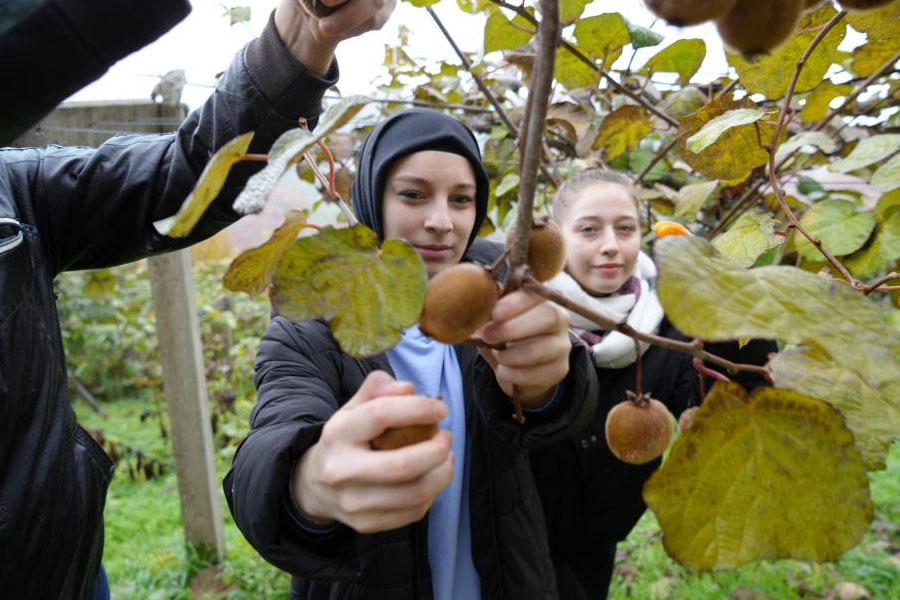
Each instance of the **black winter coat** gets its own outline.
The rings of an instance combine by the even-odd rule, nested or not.
[[[616,543],[626,537],[646,509],[642,496],[642,485],[660,465],[661,458],[642,465],[630,465],[619,460],[610,452],[605,439],[605,421],[612,407],[625,400],[625,391],[635,389],[636,364],[619,369],[597,368],[600,396],[594,417],[588,425],[570,438],[531,452],[532,468],[545,510],[550,545],[556,567],[562,600],[602,599],[606,597],[614,562]],[[676,417],[689,407],[700,404],[699,383],[690,355],[652,345],[643,355],[642,382],[643,390],[665,404]],[[705,350],[722,357],[740,363],[764,364],[770,352],[777,351],[774,342],[753,340],[740,349],[736,343],[706,343]],[[657,333],[662,336],[683,341],[687,339],[664,318]],[[731,378],[747,387],[765,384],[761,376],[742,373]],[[566,486],[559,485],[560,481],[571,482]]]
[[[280,317],[274,318],[258,350],[256,380],[259,400],[251,415],[251,430],[235,455],[233,466],[225,480],[225,492],[236,523],[253,546],[270,562],[294,575],[292,598],[317,599],[427,599],[433,596],[427,552],[427,524],[424,519],[412,525],[376,534],[360,534],[341,524],[329,533],[319,534],[301,526],[288,493],[292,464],[316,441],[326,420],[355,393],[368,373],[375,369],[392,372],[385,354],[359,361],[342,353],[325,323],[317,321],[292,322]],[[530,471],[527,450],[560,439],[585,426],[593,414],[597,396],[596,378],[585,347],[576,344],[570,356],[570,373],[562,384],[566,394],[544,413],[529,416],[523,427],[512,421],[512,403],[498,386],[493,372],[472,346],[458,346],[456,350],[463,376],[468,435],[471,442],[469,503],[471,518],[473,560],[481,579],[483,599],[557,599],[556,583],[548,549],[542,508]],[[486,247],[477,240],[470,255]]]
[[[328,82],[307,72],[281,43],[271,21],[264,34],[238,54],[210,99],[173,134],[115,137],[98,148],[0,149],[0,599],[46,600],[90,598],[100,562],[103,542],[102,512],[113,465],[99,446],[78,426],[68,398],[65,360],[52,280],[61,271],[111,266],[187,245],[210,235],[238,218],[229,206],[248,175],[260,167],[238,165],[218,200],[189,238],[177,241],[157,235],[152,222],[175,213],[213,152],[227,141],[248,130],[258,131],[250,152],[266,151],[278,134],[295,125],[298,116],[316,117],[321,109],[321,97],[337,76],[334,65]],[[89,38],[90,30],[77,32]]]

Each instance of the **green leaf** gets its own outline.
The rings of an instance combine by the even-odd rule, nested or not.
[[[594,149],[604,148],[606,160],[611,160],[627,151],[633,150],[647,134],[653,131],[653,126],[649,115],[644,108],[636,105],[622,105],[606,116],[602,124],[598,135],[594,143]]]
[[[626,19],[625,23],[628,30],[632,47],[636,49],[655,46],[661,43],[664,39],[663,35],[646,27],[632,23]]]
[[[771,213],[746,212],[725,232],[712,240],[713,245],[725,256],[743,267],[748,268],[754,265],[758,258],[773,248],[783,244],[785,240],[784,236],[774,234],[776,222]]]
[[[849,201],[838,199],[826,199],[809,208],[800,219],[801,223],[815,236],[819,238],[827,250],[836,256],[844,256],[858,250],[863,246],[875,227],[876,220],[874,211],[857,211],[856,205]],[[822,260],[822,255],[806,238],[795,232],[795,245],[799,254],[808,260]]]
[[[808,176],[800,175],[798,178],[798,191],[802,194],[806,196],[818,193],[824,193],[825,191],[824,187],[816,180]]]
[[[609,69],[614,61],[620,56],[624,46],[630,42],[630,36],[624,18],[618,13],[608,13],[580,19],[575,26],[574,35],[578,43],[578,47],[594,58],[602,61],[601,64],[604,69]]]
[[[858,544],[874,517],[866,473],[852,438],[839,413],[826,403],[791,391],[760,387],[749,397],[741,385],[717,383],[697,412],[690,428],[677,439],[668,459],[644,486],[643,497],[659,520],[666,552],[678,562],[700,571],[735,568],[753,561],[771,558],[825,561],[834,560]]]
[[[684,118],[678,130],[679,140],[679,154],[690,166],[708,179],[718,179],[723,181],[740,180],[747,177],[753,169],[767,162],[769,153],[760,145],[760,137],[763,145],[770,144],[775,129],[765,122],[726,130],[713,144],[699,153],[692,152],[686,148],[686,140],[701,129],[708,122],[729,111],[737,109],[758,109],[757,105],[746,97],[734,102],[731,93],[715,98],[700,110]],[[761,135],[757,136],[757,125]]]
[[[665,112],[676,119],[680,119],[701,109],[707,102],[707,97],[696,86],[686,86],[667,96],[664,101],[662,107]]]
[[[494,10],[495,6],[490,0],[457,0],[457,5],[463,12],[474,15],[479,13]]]
[[[497,197],[503,196],[508,192],[518,187],[520,182],[519,174],[514,173],[508,173],[497,186],[495,193]]]
[[[376,234],[362,224],[346,229],[325,228],[320,234],[297,239],[283,255],[275,271],[271,296],[273,306],[278,313],[292,320],[326,318],[343,351],[355,357],[370,356],[387,350],[398,342],[403,329],[414,324],[421,313],[427,281],[424,265],[417,252],[405,240],[387,239],[379,248]]]
[[[554,77],[566,88],[570,90],[578,88],[595,88],[599,85],[600,77],[599,72],[584,63],[565,49],[561,47],[557,49],[554,66]]]
[[[807,152],[807,148],[811,147],[820,150],[825,153],[832,153],[837,151],[838,147],[836,142],[828,135],[820,131],[804,131],[792,137],[778,146],[775,157],[775,162],[777,164],[796,150]]]
[[[289,210],[285,215],[282,225],[277,228],[269,239],[260,246],[244,251],[232,261],[223,279],[224,286],[231,291],[242,291],[252,296],[265,291],[270,282],[279,260],[286,250],[296,239],[297,235],[306,224],[308,211]]]
[[[695,221],[697,214],[703,207],[715,192],[719,185],[719,181],[711,181],[694,184],[684,185],[678,192],[675,199],[675,217],[685,220],[691,221]]]
[[[433,5],[439,2],[441,0],[402,0],[416,7],[421,8]]]
[[[154,226],[160,234],[175,238],[186,237],[221,190],[233,165],[245,155],[255,132],[247,132],[225,143],[212,157],[205,167],[193,189],[174,216],[154,222]]]
[[[870,184],[881,192],[889,192],[900,188],[900,154],[897,154],[880,166],[871,179]]]
[[[517,15],[510,22],[501,10],[497,9],[490,14],[485,25],[484,34],[484,50],[485,54],[493,51],[519,48],[530,41],[535,33],[535,28],[524,17]]]
[[[230,20],[230,26],[234,26],[236,24],[249,22],[251,18],[251,8],[248,6],[232,6],[227,9]]]
[[[249,178],[246,185],[233,204],[234,210],[243,215],[257,213],[262,210],[270,194],[288,167],[303,159],[304,154],[309,151],[322,139],[330,133],[348,123],[370,100],[363,96],[350,96],[330,106],[321,117],[313,133],[305,128],[291,129],[283,133],[273,144],[269,152],[267,165],[261,171]]]
[[[749,59],[735,53],[726,53],[728,62],[737,72],[741,83],[749,93],[760,93],[770,99],[775,99],[783,97],[792,78],[797,63],[821,29],[837,12],[832,6],[826,5],[803,16],[797,28],[797,33],[779,48],[770,54]],[[830,30],[811,54],[799,76],[795,89],[797,93],[807,91],[820,84],[836,56],[837,49],[846,34],[846,24],[840,22]]]
[[[116,280],[115,276],[110,269],[86,270],[83,284],[81,290],[85,297],[96,300],[101,300],[109,298],[115,291],[116,287]]]
[[[771,363],[773,381],[778,387],[790,389],[824,400],[840,411],[853,434],[867,470],[885,469],[885,458],[892,442],[900,439],[900,364],[893,370],[876,370],[855,371],[844,365],[842,361],[833,359],[819,349],[803,347],[777,353]]]
[[[746,337],[782,340],[789,343],[815,345],[840,358],[849,367],[864,373],[867,369],[895,369],[900,348],[900,336],[884,329],[881,310],[874,300],[841,284],[794,267],[782,266],[760,267],[746,270],[718,254],[711,244],[697,237],[670,236],[656,242],[656,262],[660,269],[658,293],[666,315],[677,329],[688,337],[698,337],[710,341],[725,341]],[[866,348],[865,352],[851,351],[855,348]]]
[[[871,165],[880,161],[895,153],[900,145],[900,134],[879,134],[860,141],[847,157],[833,162],[827,167],[830,172],[845,173]]]
[[[649,59],[647,63],[641,68],[640,72],[645,73],[674,72],[679,74],[681,85],[687,85],[691,78],[697,71],[701,65],[706,55],[706,46],[702,39],[680,39],[666,47]]]
[[[570,24],[576,21],[581,15],[586,5],[594,0],[560,0],[560,22],[564,25]]]
[[[859,251],[847,257],[844,261],[845,266],[857,277],[873,277],[891,269],[900,257],[900,206],[894,206],[879,214],[877,227],[871,242]]]
[[[739,108],[725,112],[704,124],[701,129],[686,140],[686,148],[696,154],[701,152],[717,141],[725,131],[737,127],[750,125],[758,121],[767,115],[768,111],[764,109],[754,108]]]
[[[846,84],[837,85],[826,79],[822,84],[818,86],[806,97],[804,106],[799,115],[801,120],[808,123],[819,121],[824,118],[829,110],[831,101],[838,97],[849,95],[853,89],[852,85]]]

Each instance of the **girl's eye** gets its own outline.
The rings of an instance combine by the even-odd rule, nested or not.
[[[468,196],[457,196],[459,197],[455,197],[452,201],[457,204],[468,204],[473,202],[472,198]]]
[[[579,229],[579,233],[586,234],[590,234],[596,232],[597,228],[592,226],[584,226]]]
[[[620,232],[626,233],[630,233],[634,231],[635,230],[634,226],[630,225],[620,225],[618,228]]]
[[[419,199],[424,196],[419,191],[413,190],[404,190],[398,193],[400,197],[411,199]]]

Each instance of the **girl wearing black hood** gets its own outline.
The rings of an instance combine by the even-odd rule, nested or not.
[[[251,416],[251,431],[237,452],[224,485],[236,524],[264,558],[293,575],[291,598],[466,599],[490,598],[549,599],[558,597],[541,505],[528,463],[527,450],[568,437],[591,419],[597,398],[596,377],[584,347],[570,342],[567,313],[556,305],[520,290],[500,299],[481,335],[487,342],[508,347],[482,353],[470,346],[450,346],[431,340],[414,326],[404,331],[401,343],[386,353],[358,361],[341,352],[325,323],[318,321],[293,322],[276,316],[261,343],[256,362],[257,404]],[[438,112],[415,109],[395,115],[374,129],[362,146],[352,199],[359,220],[383,238],[401,237],[414,246],[432,276],[463,260],[491,261],[501,248],[475,238],[486,212],[489,184],[473,134],[459,122]],[[440,432],[429,440],[394,450],[372,451],[370,441],[392,426],[440,423]],[[510,395],[514,385],[527,409],[526,424],[515,423]]]

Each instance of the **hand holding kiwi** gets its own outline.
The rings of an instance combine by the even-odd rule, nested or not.
[[[344,3],[333,6],[326,5],[320,0],[298,0],[299,3],[308,14],[317,18],[323,18],[337,11]]]

